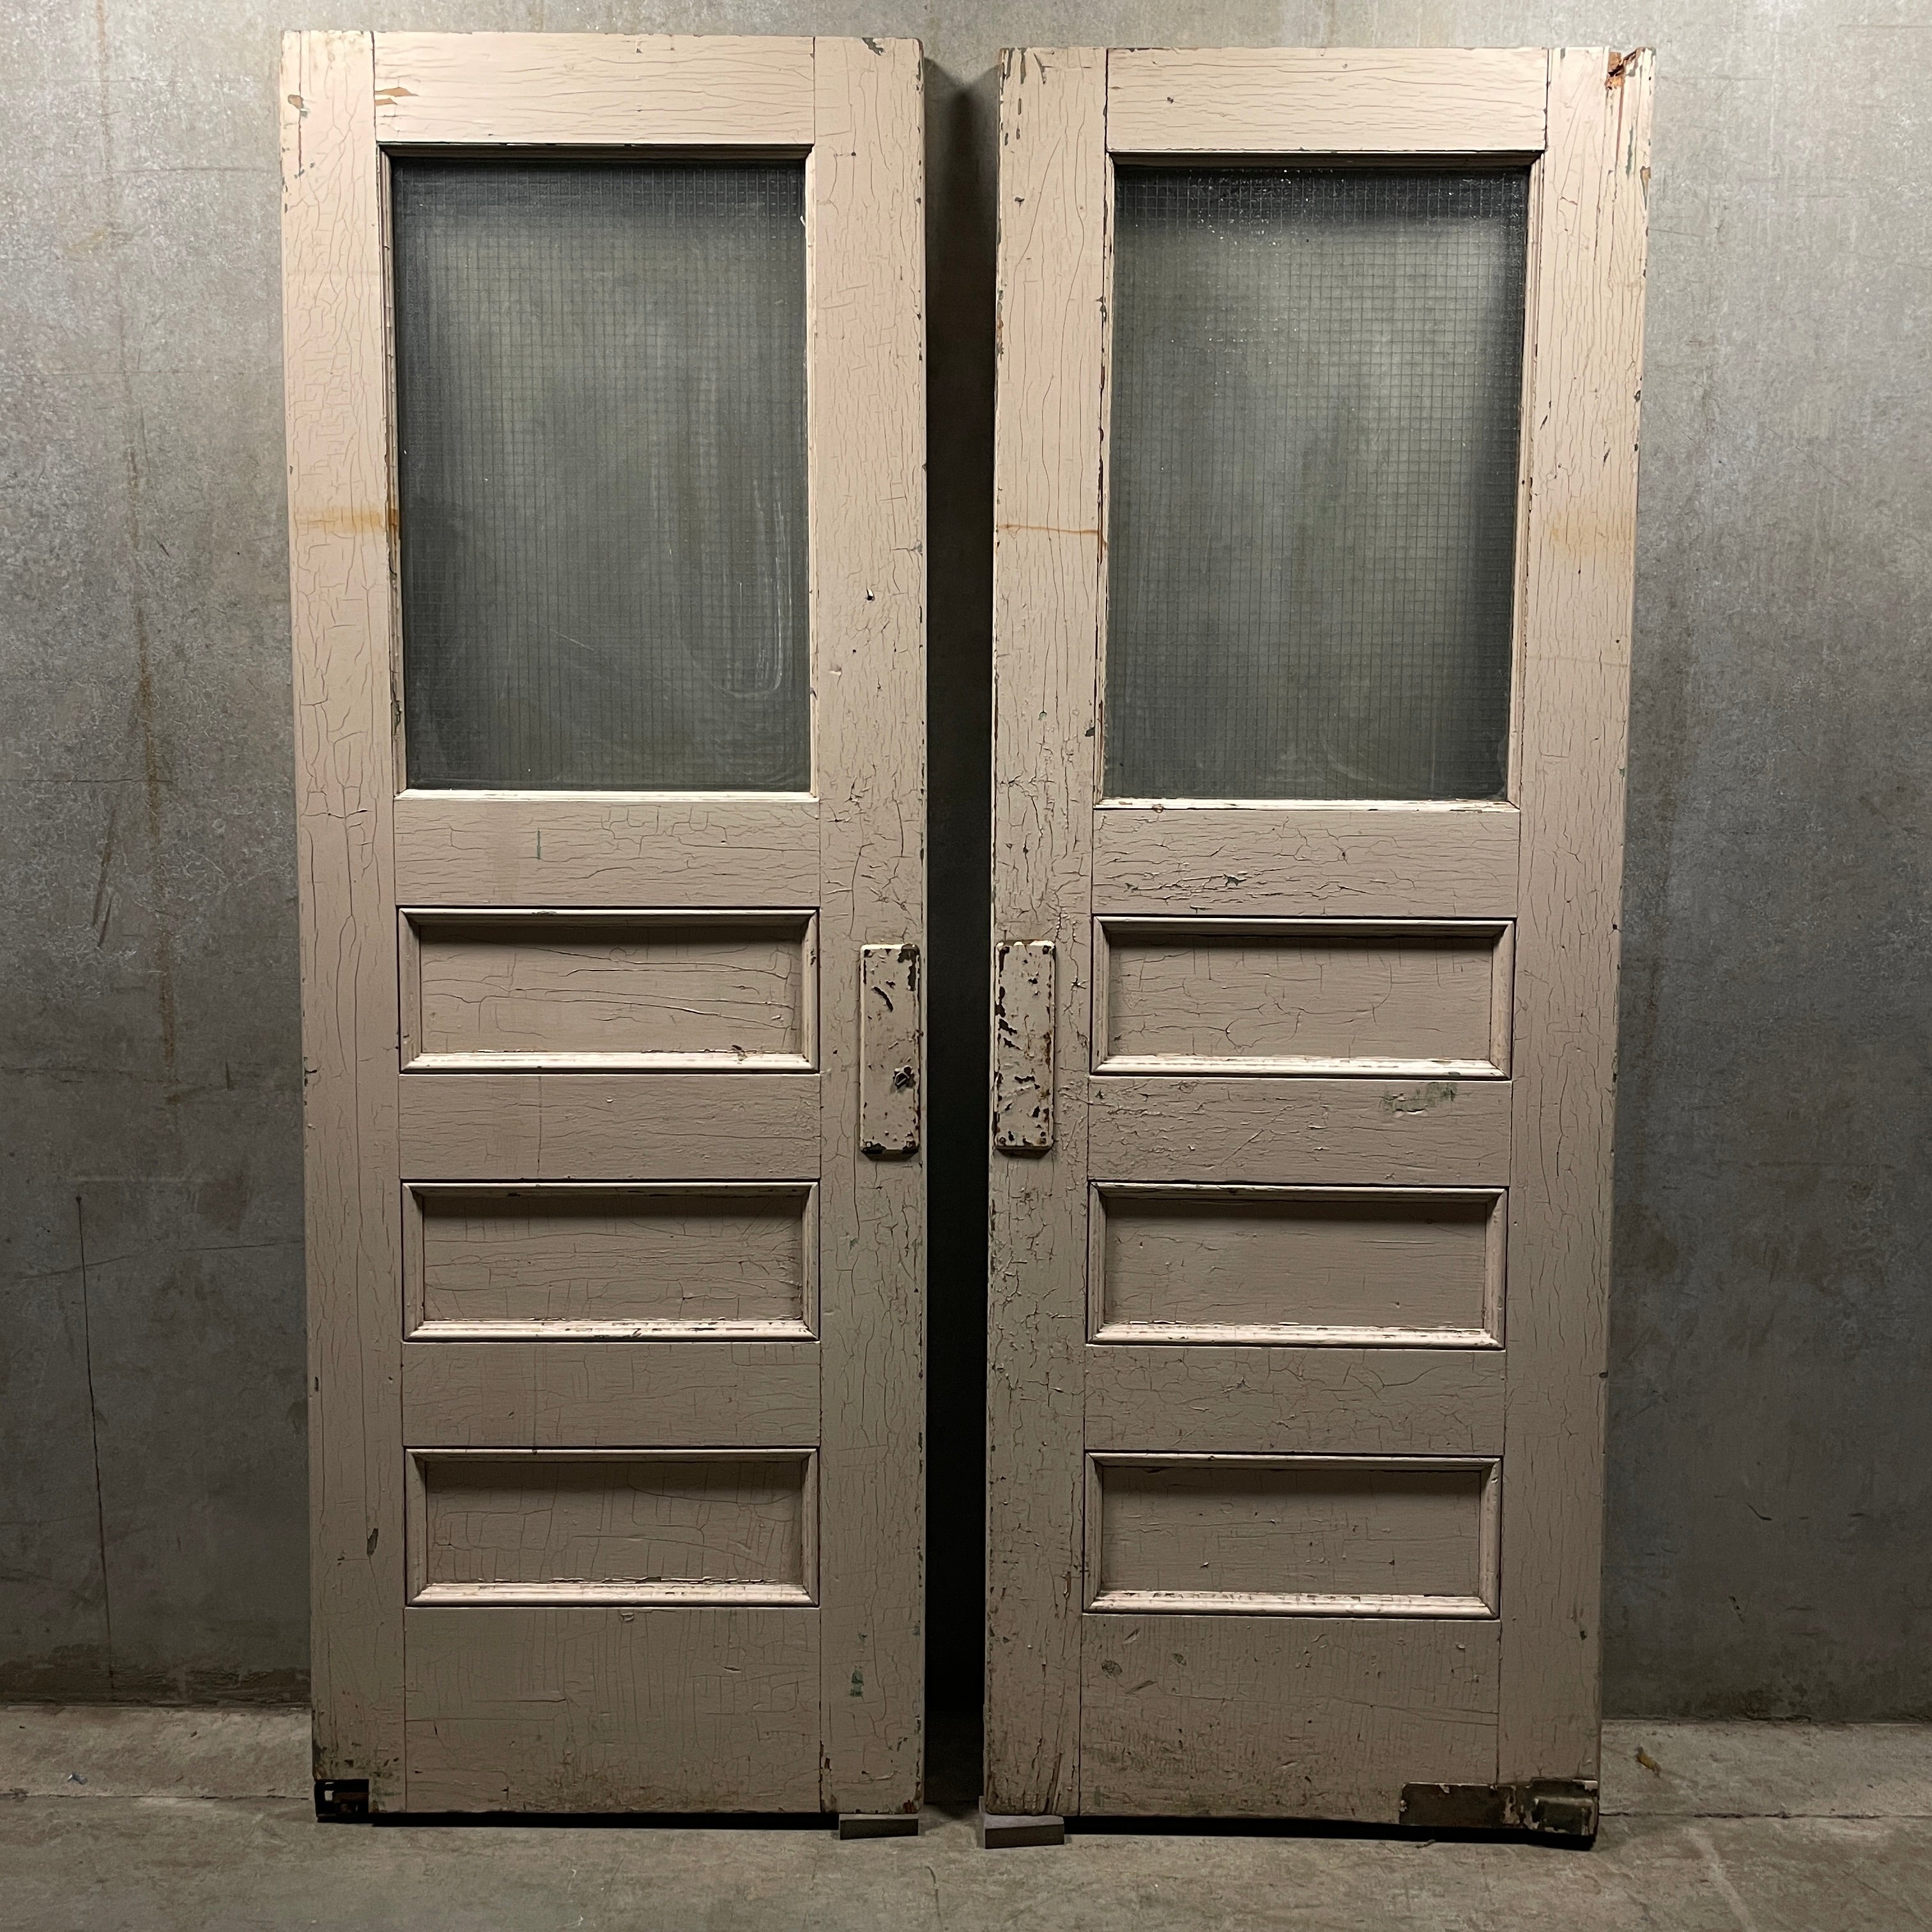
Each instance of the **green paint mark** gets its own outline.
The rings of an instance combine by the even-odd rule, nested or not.
[[[1438,1106],[1454,1102],[1457,1096],[1457,1087],[1452,1082],[1431,1082],[1413,1093],[1387,1093],[1382,1097],[1382,1112],[1390,1116],[1418,1114],[1429,1111]]]

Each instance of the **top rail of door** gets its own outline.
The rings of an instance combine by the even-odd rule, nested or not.
[[[1549,56],[1543,48],[1486,49],[1113,50],[1108,57],[1106,146],[1116,155],[1223,157],[1296,154],[1537,154],[1544,149]]]
[[[399,33],[374,36],[376,134],[383,146],[735,147],[803,152],[815,140],[814,40],[809,38],[714,37],[500,33],[453,34]]]

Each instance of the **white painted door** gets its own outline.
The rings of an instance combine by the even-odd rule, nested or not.
[[[1013,52],[1003,69],[995,584],[994,1015],[989,1398],[988,1814],[1237,1813],[1594,1831],[1606,1241],[1650,60],[1599,50],[1165,52]]]
[[[923,1189],[919,965],[924,924],[922,257],[920,52],[906,42],[311,33],[289,37],[284,90],[287,376],[308,1115],[316,1780],[326,1807],[388,1811],[822,1810],[905,1818],[920,1794]]]

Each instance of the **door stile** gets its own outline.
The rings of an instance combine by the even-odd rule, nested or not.
[[[1106,53],[1100,49],[1008,51],[1001,75],[998,346],[1003,372],[995,423],[992,929],[995,945],[1053,944],[1053,1144],[1035,1154],[994,1152],[989,1179],[986,1812],[1035,1816],[1075,1810],[1078,1787],[1087,1130],[1092,852],[1099,718],[1096,670],[1102,570],[1100,472],[1110,170],[1106,154]]]
[[[810,357],[808,449],[820,888],[822,1120],[822,1480],[840,1504],[824,1513],[820,1527],[823,1808],[863,1814],[916,1812],[922,1786],[925,1156],[919,1147],[884,1156],[860,1150],[861,951],[866,946],[914,946],[908,991],[916,1014],[925,928],[923,208],[917,172],[896,160],[922,152],[922,55],[917,42],[819,40],[814,51],[814,143],[808,170]],[[916,1048],[914,1098],[924,1090],[923,1037]]]
[[[391,508],[382,173],[374,129],[372,37],[347,32],[290,35],[284,42],[281,112],[285,214],[284,272],[305,1112],[304,1156],[312,1539],[311,1655],[316,1780],[368,1780],[371,1810],[394,1809],[403,1796],[404,1460],[400,1431],[400,1227],[396,1211],[398,970],[392,841],[394,791],[388,669],[392,658]]]
[[[1509,1338],[1504,1503],[1505,1565],[1498,1780],[1595,1777],[1599,1747],[1603,1466],[1618,940],[1652,56],[1586,49],[1552,51],[1535,283],[1536,322],[1522,731],[1522,838],[1517,956]]]

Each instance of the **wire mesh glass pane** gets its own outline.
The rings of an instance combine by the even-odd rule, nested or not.
[[[808,790],[810,781],[802,164],[456,163],[398,158],[392,167],[404,667],[409,782],[416,787]]]
[[[1527,171],[1123,168],[1118,172],[1110,450],[1105,788],[1112,796],[1442,799],[1499,797],[1506,784],[1527,224]]]

